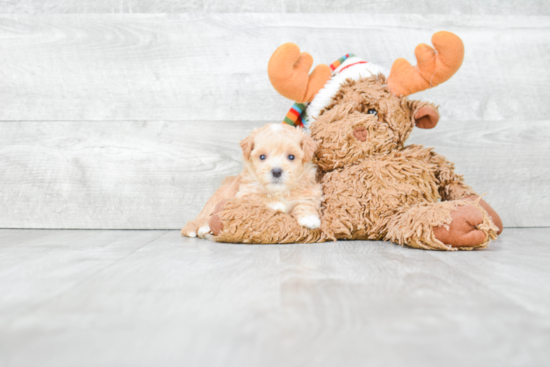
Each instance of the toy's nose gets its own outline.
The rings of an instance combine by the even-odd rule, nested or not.
[[[281,177],[283,171],[281,171],[283,170],[279,168],[275,168],[271,170],[273,177],[277,178]]]
[[[362,142],[365,142],[367,138],[368,133],[366,128],[361,126],[355,128],[353,134],[356,139]]]

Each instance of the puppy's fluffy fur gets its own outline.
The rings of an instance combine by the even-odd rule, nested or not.
[[[225,199],[236,197],[262,202],[268,207],[274,210],[289,213],[303,226],[310,229],[320,228],[319,210],[322,198],[322,189],[320,184],[316,182],[316,166],[311,162],[316,148],[315,142],[302,130],[288,125],[280,124],[269,124],[255,131],[241,142],[244,161],[244,169],[240,175],[226,178],[222,185],[210,199],[195,221],[190,221],[182,230],[183,236],[210,238],[210,230],[208,223],[217,203]]]

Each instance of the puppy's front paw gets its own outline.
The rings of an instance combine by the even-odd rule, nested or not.
[[[286,205],[282,202],[277,201],[268,204],[268,207],[275,211],[286,213],[288,212],[288,210],[287,205]]]
[[[309,229],[315,229],[320,228],[321,223],[319,217],[315,215],[309,215],[299,219],[298,221],[300,225]]]

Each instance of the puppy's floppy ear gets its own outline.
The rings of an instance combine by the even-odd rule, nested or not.
[[[314,155],[317,148],[317,146],[315,142],[308,134],[304,133],[303,134],[303,135],[301,143],[301,147],[304,153],[303,161],[304,163],[309,162],[312,160]]]
[[[255,134],[252,134],[240,142],[240,146],[241,146],[243,152],[243,156],[245,160],[249,160],[250,159],[250,155],[252,151],[254,148],[254,138]]]

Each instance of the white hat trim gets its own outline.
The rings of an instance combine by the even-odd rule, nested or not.
[[[308,125],[312,124],[319,116],[320,112],[331,103],[332,99],[336,94],[342,85],[347,79],[358,80],[361,78],[369,77],[380,73],[387,77],[389,73],[389,70],[381,66],[371,63],[369,63],[358,57],[353,56],[349,58],[337,68],[335,70],[332,77],[325,85],[315,96],[313,100],[308,104],[306,112],[307,115]]]

